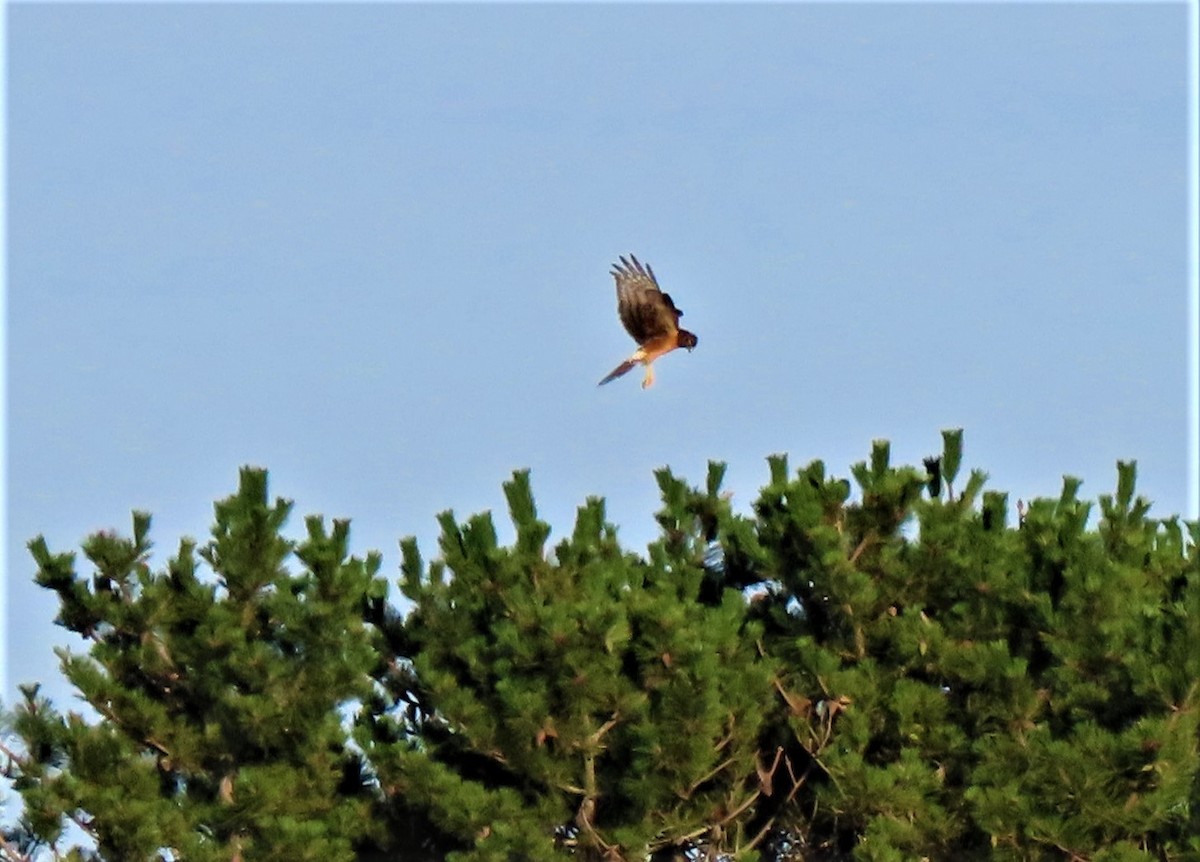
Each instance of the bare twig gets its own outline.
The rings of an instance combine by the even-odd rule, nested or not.
[[[735,819],[761,796],[761,790],[755,790],[740,804],[717,823],[722,826],[730,822]]]
[[[719,764],[707,773],[698,779],[682,793],[677,794],[683,799],[690,799],[692,794],[703,784],[724,770],[736,760],[732,756]]]
[[[3,853],[3,858],[9,862],[33,862],[32,857],[22,853],[0,833],[0,849]]]
[[[0,753],[7,757],[10,762],[14,763],[20,768],[25,769],[27,763],[26,759],[11,749],[0,740]]]

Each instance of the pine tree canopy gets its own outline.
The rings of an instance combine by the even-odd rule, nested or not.
[[[658,536],[646,549],[623,548],[599,498],[587,499],[561,538],[539,519],[528,472],[516,472],[504,488],[515,539],[501,544],[491,515],[440,515],[439,553],[427,562],[412,539],[403,540],[399,582],[380,575],[380,555],[351,556],[349,522],[308,517],[303,541],[284,538],[291,503],[269,497],[265,470],[243,468],[236,494],[217,503],[209,540],[185,540],[160,570],[151,568],[150,515],[134,512],[131,536],[100,531],[82,543],[86,573],[73,553],[54,553],[40,536],[29,543],[39,584],[59,596],[58,624],[85,639],[85,653],[58,650],[64,674],[86,711],[61,711],[30,682],[5,717],[0,752],[11,800],[0,823],[0,860],[395,860],[469,862],[760,860],[1163,862],[1200,857],[1200,525],[1155,517],[1135,489],[1135,464],[1118,464],[1116,492],[1086,502],[1070,477],[1058,497],[1011,505],[976,469],[959,485],[963,437],[951,430],[921,467],[894,467],[883,441],[844,478],[828,476],[821,461],[794,471],[782,455],[769,458],[769,480],[745,512],[722,489],[725,465],[712,463],[701,488],[660,469]]]

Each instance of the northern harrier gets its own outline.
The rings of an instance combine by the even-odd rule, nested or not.
[[[651,267],[640,262],[631,254],[628,261],[622,256],[611,272],[615,279],[620,320],[639,346],[632,356],[619,365],[598,384],[603,385],[625,374],[639,363],[646,367],[642,388],[650,387],[654,381],[652,363],[658,358],[681,346],[691,351],[698,343],[697,335],[678,327],[682,312],[674,304],[669,295],[661,291]]]

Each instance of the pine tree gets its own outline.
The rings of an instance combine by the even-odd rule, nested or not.
[[[684,512],[685,486],[664,470],[658,475],[667,504],[659,518],[664,534],[644,559],[622,549],[596,498],[579,509],[573,534],[548,550],[549,526],[537,519],[527,473],[519,472],[504,486],[517,539],[512,547],[501,547],[487,513],[459,524],[449,512],[442,515],[441,559],[426,568],[412,540],[404,542],[403,589],[414,611],[386,626],[391,672],[380,679],[394,699],[377,704],[358,737],[385,786],[410,804],[426,807],[433,820],[460,839],[460,859],[557,859],[564,851],[580,859],[665,859],[701,848],[710,853],[747,853],[757,838],[743,827],[761,789],[757,744],[764,702],[770,697],[771,663],[759,652],[757,627],[745,618],[746,601],[738,591],[709,589],[713,573],[709,546]],[[720,477],[714,473],[706,500],[715,507],[728,508],[716,495]]]
[[[851,503],[849,483],[827,478],[819,461],[789,477],[785,459],[772,459],[772,479],[754,506],[755,517],[722,524],[727,569],[738,582],[765,584],[768,596],[755,607],[765,626],[765,647],[783,666],[775,724],[800,747],[789,751],[813,779],[799,793],[781,846],[805,849],[805,855],[851,850],[855,859],[1136,860],[1198,858],[1200,670],[1200,529],[1148,517],[1149,503],[1134,496],[1135,466],[1121,463],[1116,497],[1101,496],[1099,529],[1088,529],[1089,506],[1077,500],[1078,480],[1066,479],[1060,500],[1036,500],[1011,528],[1004,495],[982,491],[987,477],[974,470],[960,496],[952,492],[961,459],[961,432],[946,432],[942,456],[926,460],[925,471],[890,467],[887,444],[877,443],[871,460],[852,469],[862,497]]]
[[[37,582],[61,597],[60,624],[90,641],[88,656],[60,651],[63,673],[99,718],[57,714],[34,686],[26,686],[11,723],[21,742],[11,752],[9,771],[24,803],[24,822],[6,839],[10,852],[59,843],[68,818],[89,835],[102,858],[113,860],[168,858],[195,860],[349,860],[371,817],[369,790],[362,760],[347,744],[339,710],[367,694],[373,654],[361,620],[365,602],[385,587],[376,577],[379,558],[348,558],[348,523],[336,521],[330,533],[318,518],[307,519],[308,538],[297,546],[280,536],[291,504],[268,501],[266,472],[245,468],[237,494],[217,504],[212,540],[198,550],[186,539],[163,572],[150,571],[149,515],[134,513],[132,539],[100,532],[84,542],[83,553],[96,571],[90,578],[76,573],[74,554],[52,554],[40,536],[29,545],[39,568]],[[284,562],[293,552],[305,568],[298,574],[289,573]],[[212,570],[204,578],[199,560]]]
[[[19,859],[37,844],[68,848],[63,824],[75,819],[105,859],[605,860],[754,860],[1033,860],[1122,862],[1200,859],[1200,525],[1150,517],[1132,462],[1118,465],[1117,489],[1091,506],[1068,478],[1058,498],[1019,503],[1012,523],[1007,499],[974,470],[956,494],[963,439],[955,430],[922,468],[892,467],[886,442],[842,480],[816,461],[793,473],[782,455],[769,458],[770,480],[743,515],[721,490],[724,466],[711,463],[703,489],[660,470],[659,537],[641,554],[622,547],[597,498],[580,507],[572,533],[550,546],[550,526],[538,519],[527,472],[505,485],[516,541],[502,546],[490,515],[441,516],[440,556],[426,564],[412,539],[402,542],[404,610],[389,603],[377,556],[348,557],[348,524],[308,518],[308,539],[296,545],[281,536],[289,504],[267,502],[265,472],[246,470],[238,494],[218,504],[212,540],[199,550],[186,540],[162,573],[149,571],[148,515],[135,514],[132,539],[97,533],[82,548],[96,572],[80,578],[71,554],[51,554],[41,539],[31,542],[40,584],[59,593],[61,624],[90,640],[88,656],[62,654],[64,671],[96,716],[59,715],[31,684],[10,720],[8,773],[24,804],[24,821],[3,831],[0,858]]]

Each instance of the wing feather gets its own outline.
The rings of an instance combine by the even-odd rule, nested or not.
[[[657,338],[677,333],[682,312],[675,306],[669,295],[662,292],[650,265],[644,265],[631,253],[628,260],[622,255],[618,264],[614,264],[612,272],[615,280],[618,302],[618,314],[625,328],[639,345]]]

